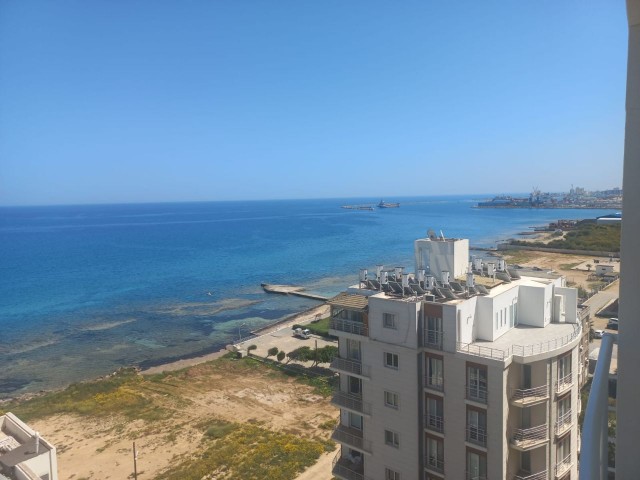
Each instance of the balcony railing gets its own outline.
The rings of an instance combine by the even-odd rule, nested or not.
[[[548,480],[548,472],[546,471],[540,471],[542,472],[534,473],[526,473],[522,472],[516,475],[515,474],[514,480]]]
[[[330,364],[330,368],[336,370],[345,372],[350,374],[359,375],[365,377],[370,377],[370,370],[368,365],[364,365],[359,361],[339,357],[335,357]]]
[[[442,350],[443,338],[443,332],[438,330],[426,330],[424,334],[424,346],[430,348]]]
[[[444,473],[444,460],[436,456],[430,455],[425,455],[425,468],[440,473]]]
[[[368,336],[368,326],[361,322],[354,321],[334,318],[332,318],[330,322],[329,328],[335,330],[362,336]]]
[[[614,339],[612,335],[605,334],[601,342],[599,355],[597,361],[585,414],[581,440],[581,451],[579,469],[579,478],[598,480],[606,480],[608,476],[608,402],[609,372]]]
[[[546,384],[541,386],[532,388],[524,389],[514,389],[511,399],[512,403],[520,405],[525,405],[538,402],[543,401],[549,398],[549,388]]]
[[[558,418],[555,425],[555,431],[556,435],[560,435],[564,433],[571,427],[572,423],[572,411],[570,410]]]
[[[426,388],[438,391],[443,391],[444,386],[444,382],[443,377],[431,376],[424,376],[424,384],[425,388]]]
[[[332,434],[331,438],[337,442],[347,445],[358,450],[370,452],[371,450],[371,446],[370,442],[364,440],[362,431],[338,423],[338,424]]]
[[[557,393],[561,393],[572,387],[573,381],[573,375],[574,374],[570,373],[569,374],[559,379],[556,383],[556,391]]]
[[[521,448],[526,449],[537,445],[548,440],[548,427],[546,423],[535,427],[522,429],[516,429],[513,434],[511,440],[514,445]]]
[[[555,469],[555,473],[556,477],[559,477],[564,474],[571,468],[572,464],[571,458],[571,454],[568,454],[566,457],[556,464]],[[590,478],[592,477],[588,477],[586,478]]]
[[[487,440],[486,429],[482,427],[473,425],[468,425],[466,431],[466,438],[468,442],[476,444],[482,446],[486,446]]]
[[[332,474],[337,477],[346,480],[366,480],[363,474],[364,472],[364,466],[362,462],[362,457],[357,457],[361,460],[359,462],[355,456],[353,461],[346,457],[342,457],[342,453],[340,451],[334,458],[332,468]]]
[[[466,480],[487,480],[487,478],[486,474],[476,473],[474,473],[466,471]]]
[[[488,400],[488,392],[486,388],[477,386],[471,386],[467,385],[466,390],[466,398],[473,401],[486,404]]]
[[[523,357],[531,356],[551,352],[560,348],[572,342],[581,336],[582,329],[580,324],[574,324],[573,332],[558,338],[541,343],[526,345],[517,345],[515,344],[508,348],[504,349],[489,347],[472,343],[457,342],[456,347],[457,351],[477,356],[499,360],[505,360],[513,355]]]
[[[332,400],[333,404],[356,412],[368,415],[372,414],[371,413],[371,405],[368,403],[363,401],[361,396],[351,394],[344,392],[337,392],[333,395]]]
[[[444,428],[444,420],[442,416],[434,415],[430,414],[426,414],[424,420],[424,427],[429,430],[435,431],[443,434]]]

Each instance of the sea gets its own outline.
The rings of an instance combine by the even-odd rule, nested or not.
[[[473,206],[487,196],[467,195],[384,199],[402,204],[399,208],[368,211],[341,209],[342,204],[378,203],[380,198],[94,205],[26,207],[0,207],[0,398],[62,387],[71,383],[107,374],[123,366],[147,367],[216,351],[233,341],[250,336],[251,331],[318,304],[314,300],[264,293],[261,282],[304,286],[309,291],[330,297],[357,281],[359,268],[374,270],[376,265],[404,266],[413,271],[413,240],[425,237],[429,228],[446,237],[469,238],[472,247],[494,247],[497,242],[557,219],[593,218],[611,212],[600,210],[478,209]]]

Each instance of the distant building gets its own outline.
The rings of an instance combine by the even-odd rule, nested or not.
[[[613,213],[615,214],[611,214],[602,216],[596,218],[596,223],[599,224],[610,224],[621,225],[622,219],[622,213]]]
[[[11,413],[0,416],[0,479],[21,480],[58,480],[56,448],[28,426]]]
[[[331,401],[340,408],[340,420],[331,438],[343,445],[333,464],[332,475],[343,480],[463,479],[472,480],[568,479],[577,477],[579,386],[586,376],[583,329],[589,310],[577,312],[577,289],[566,287],[564,277],[539,271],[509,269],[502,258],[490,263],[469,255],[467,240],[437,238],[433,235],[415,241],[416,274],[406,274],[400,266],[389,270],[379,267],[372,278],[363,269],[359,282],[331,300],[330,334],[339,337],[339,355],[330,366],[340,374],[340,388]]]
[[[609,264],[598,264],[597,263],[595,272],[597,276],[608,276],[615,275],[614,268],[614,266]]]

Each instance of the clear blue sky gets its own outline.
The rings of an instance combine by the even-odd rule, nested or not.
[[[567,191],[572,184],[592,189],[621,186],[627,41],[625,6],[623,0],[461,1],[280,0],[274,1],[155,0],[67,1],[4,0],[0,4],[0,205],[374,196],[421,195],[529,191],[535,185],[546,191]]]

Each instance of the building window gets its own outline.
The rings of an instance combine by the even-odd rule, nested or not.
[[[361,361],[361,355],[360,342],[356,340],[347,339],[347,357],[352,360],[357,361]]]
[[[495,325],[496,331],[499,327],[499,314],[497,311],[495,314]]]
[[[363,417],[360,415],[350,412],[349,413],[349,426],[356,429],[361,431],[363,428]]]
[[[444,381],[443,374],[443,359],[436,357],[428,356],[426,357],[427,363],[426,367],[427,369],[426,386],[438,390],[443,390],[443,385]]]
[[[469,365],[467,367],[467,398],[478,402],[487,403],[487,370],[485,366]]]
[[[483,446],[486,446],[487,441],[486,428],[487,424],[486,411],[477,409],[467,408],[467,441]]]
[[[400,480],[400,474],[397,472],[388,468],[385,468],[385,480]]]
[[[427,437],[426,442],[427,451],[426,466],[430,469],[442,473],[444,470],[444,445],[442,440],[431,437]]]
[[[425,401],[426,407],[425,427],[430,430],[434,430],[438,432],[442,433],[444,429],[443,414],[443,399],[438,397],[431,396],[427,396]]]
[[[468,478],[474,479],[477,478],[479,479],[487,477],[487,460],[485,454],[481,454],[477,452],[468,450],[467,453],[467,470]]]
[[[397,448],[399,447],[399,434],[395,432],[389,430],[385,430],[385,443],[390,446]]]
[[[389,368],[398,369],[399,359],[397,354],[396,354],[385,352],[384,355],[385,362],[385,366]]]
[[[362,380],[356,377],[348,376],[349,382],[349,393],[353,395],[361,395],[362,393]]]
[[[396,329],[395,315],[393,314],[387,313],[383,313],[383,327],[385,328],[392,329]]]
[[[397,393],[386,391],[384,391],[384,398],[385,406],[397,409],[398,407],[398,401],[399,397]]]

